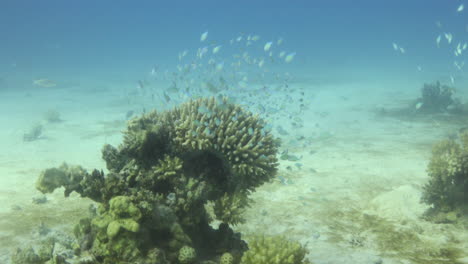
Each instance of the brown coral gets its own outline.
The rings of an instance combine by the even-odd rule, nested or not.
[[[63,165],[57,169],[47,170],[40,178],[37,185],[39,190],[49,192],[64,185],[66,195],[74,191],[99,203],[100,213],[91,220],[81,221],[84,226],[76,228],[79,239],[86,240],[84,250],[88,250],[106,263],[114,261],[138,261],[149,258],[152,252],[163,252],[162,256],[170,262],[178,261],[180,248],[193,248],[194,256],[185,262],[193,262],[197,255],[217,259],[220,252],[229,252],[239,257],[246,249],[245,242],[228,226],[242,221],[241,215],[248,202],[247,195],[258,186],[274,177],[277,167],[277,142],[269,132],[264,129],[264,122],[258,117],[236,105],[228,103],[227,99],[217,100],[210,98],[190,101],[172,110],[161,113],[154,111],[129,121],[122,145],[116,148],[110,145],[103,146],[102,154],[109,171],[107,175],[97,169],[90,173],[78,166]],[[205,207],[210,202],[214,203],[215,216],[223,222],[216,231],[212,228]]]
[[[434,146],[431,159],[427,170],[430,178],[428,183],[424,187],[422,201],[433,206],[429,213],[447,213],[453,211],[465,210],[468,204],[468,196],[465,194],[468,193],[468,132],[461,134],[459,140],[450,139],[439,142]]]

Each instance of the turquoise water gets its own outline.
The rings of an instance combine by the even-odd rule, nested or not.
[[[340,76],[346,75],[349,68],[360,69],[359,76],[367,76],[366,71],[373,69],[372,75],[392,75],[408,71],[417,71],[417,65],[430,72],[436,71],[445,74],[455,74],[453,67],[453,51],[443,40],[439,49],[435,46],[436,36],[448,31],[454,35],[453,43],[463,42],[466,34],[465,12],[455,12],[461,2],[425,1],[406,1],[295,1],[291,3],[279,1],[242,1],[233,3],[213,1],[176,1],[172,2],[150,1],[139,1],[133,4],[126,1],[73,1],[4,1],[1,16],[2,48],[0,52],[3,62],[1,66],[2,71],[18,79],[45,75],[53,70],[56,79],[60,75],[69,79],[85,76],[96,78],[115,75],[136,79],[154,66],[170,69],[178,64],[177,53],[186,49],[192,52],[203,45],[218,43],[228,47],[229,40],[243,34],[256,34],[262,37],[256,47],[282,37],[284,41],[284,48],[297,53],[295,63],[287,67],[297,69],[310,69],[311,73],[333,72]],[[392,49],[393,42],[405,47],[406,53],[403,57]],[[199,36],[206,31],[210,32],[206,43],[199,43]],[[226,56],[227,51],[223,50],[220,56]],[[275,52],[279,52],[278,48],[272,47]],[[437,21],[442,25],[439,29]]]

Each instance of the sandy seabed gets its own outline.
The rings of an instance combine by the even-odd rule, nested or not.
[[[284,139],[288,151],[301,158],[297,161],[281,161],[278,176],[275,180],[260,187],[251,196],[253,203],[246,213],[246,223],[235,227],[248,241],[249,233],[281,234],[305,244],[310,251],[309,258],[314,264],[360,264],[453,263],[443,257],[454,251],[459,252],[458,263],[468,263],[468,231],[455,225],[430,223],[420,218],[428,206],[420,203],[422,188],[428,179],[426,169],[434,143],[456,132],[462,125],[438,120],[420,121],[378,115],[378,109],[405,106],[405,101],[417,97],[419,90],[398,92],[375,83],[312,85],[305,82],[296,84],[305,90],[311,103],[303,116],[304,127],[290,132]],[[86,214],[91,201],[74,195],[66,199],[59,190],[47,196],[48,202],[43,204],[33,203],[33,199],[43,196],[33,186],[42,169],[59,165],[62,161],[90,168],[106,168],[100,152],[103,143],[118,145],[121,140],[121,132],[125,127],[125,113],[130,110],[140,111],[136,103],[127,104],[129,100],[110,88],[110,84],[102,84],[85,91],[77,88],[61,89],[36,89],[23,92],[3,91],[0,100],[0,147],[0,263],[9,263],[10,255],[15,248],[32,243],[40,237],[40,230],[45,227],[70,232],[79,218]],[[45,124],[43,134],[37,141],[23,142],[23,134],[33,125],[43,121],[43,114],[50,109],[59,111],[64,122]],[[296,145],[287,146],[288,139],[303,137]],[[275,120],[274,127],[289,122],[284,120]]]

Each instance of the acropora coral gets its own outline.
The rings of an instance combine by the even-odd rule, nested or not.
[[[282,236],[260,236],[258,235],[251,238],[249,242],[249,250],[242,255],[241,264],[310,264],[309,260],[305,260],[305,255],[307,254],[307,250],[299,243],[290,241],[286,238]]]
[[[154,264],[171,263],[226,263],[238,264],[242,256],[247,250],[247,244],[228,225],[243,222],[242,213],[248,202],[248,193],[275,176],[277,168],[277,154],[278,142],[265,127],[263,120],[237,105],[229,103],[226,98],[219,100],[211,98],[192,100],[169,111],[148,113],[129,121],[122,144],[117,147],[106,144],[101,152],[109,173],[99,170],[87,171],[80,166],[72,166],[65,163],[57,168],[46,169],[39,177],[36,186],[42,193],[49,193],[60,187],[65,187],[65,197],[73,191],[98,203],[98,214],[80,220],[74,230],[78,245],[75,250],[78,255],[90,255],[98,263],[150,263]],[[287,250],[285,258],[292,264],[301,263],[305,251],[296,244],[275,242],[279,247],[274,249],[284,253],[284,246]],[[209,203],[214,204],[214,217],[221,222],[217,230],[210,226],[212,220],[205,207]],[[252,253],[248,253],[243,263],[251,263]],[[258,253],[262,244],[253,243],[253,249]],[[268,249],[266,257],[277,257]]]

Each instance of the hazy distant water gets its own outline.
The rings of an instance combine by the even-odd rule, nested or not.
[[[465,70],[455,68],[454,63],[464,64],[468,50],[456,57],[453,52],[458,43],[468,42],[467,22],[468,9],[461,12],[455,11],[464,0],[268,0],[242,0],[238,1],[202,0],[168,1],[147,0],[0,0],[0,105],[5,106],[3,91],[19,91],[18,102],[4,112],[11,111],[20,114],[7,117],[16,120],[8,135],[20,141],[24,131],[37,121],[41,121],[42,113],[52,109],[63,113],[64,124],[46,125],[45,136],[52,140],[39,141],[44,148],[50,148],[51,157],[63,155],[53,147],[54,140],[65,140],[60,130],[73,125],[83,130],[69,132],[92,148],[100,148],[102,141],[114,140],[118,143],[121,135],[119,131],[129,110],[138,114],[151,108],[166,109],[164,95],[169,94],[174,105],[189,97],[180,90],[185,81],[180,81],[177,92],[170,92],[173,73],[179,73],[178,66],[189,64],[193,61],[199,48],[210,46],[209,53],[217,44],[222,46],[215,63],[232,60],[232,55],[246,51],[253,58],[268,57],[263,45],[271,41],[275,59],[282,63],[268,63],[260,70],[257,62],[252,66],[243,66],[233,72],[225,63],[226,75],[246,72],[254,76],[247,81],[239,100],[251,106],[251,111],[270,114],[275,134],[280,124],[285,131],[283,148],[297,147],[290,143],[299,132],[314,140],[320,137],[333,137],[348,113],[327,113],[341,104],[369,99],[368,94],[356,89],[356,97],[348,89],[345,96],[341,96],[340,91],[325,94],[327,107],[315,107],[322,102],[306,90],[312,87],[331,86],[359,88],[361,83],[370,82],[364,87],[396,89],[413,89],[416,97],[422,84],[438,80],[450,84],[450,77],[454,78],[456,88],[464,90],[467,84]],[[33,79],[46,78],[58,82],[57,89],[33,86]],[[296,54],[291,64],[278,59],[278,53],[284,50],[288,54]],[[198,86],[206,76],[203,69],[186,79],[195,79]],[[250,35],[260,35],[260,40],[248,47],[245,46],[245,38]],[[303,116],[299,107],[302,97],[312,116]],[[293,127],[290,122],[291,117],[306,125],[304,131]],[[268,74],[266,78],[256,82],[257,74],[264,71]],[[139,82],[143,82],[151,91],[138,91]],[[238,87],[243,80],[239,77],[229,85]],[[178,55],[186,49],[190,53],[180,61]],[[269,85],[277,81],[283,88],[276,93],[272,92],[278,84]],[[112,137],[108,140],[103,123],[107,125]],[[34,145],[27,141],[18,153]],[[200,42],[200,34],[208,32],[207,40]],[[447,43],[445,33],[453,35],[452,43]],[[158,77],[151,77],[151,70],[158,68]],[[248,89],[256,89],[256,97],[249,96]],[[393,43],[404,48],[404,53],[393,48]],[[76,163],[90,162],[86,158],[78,157]],[[280,49],[276,44],[279,39],[285,40]],[[437,36],[441,36],[440,48],[436,44]],[[239,44],[235,40],[241,35],[244,39]],[[101,162],[97,153],[95,162]],[[261,90],[264,82],[269,86]],[[157,100],[150,100],[155,93]],[[291,89],[283,89],[287,83]]]
[[[453,56],[453,47],[448,47],[445,42],[438,49],[435,44],[436,37],[443,32],[451,32],[454,36],[454,43],[463,42],[467,39],[466,25],[467,11],[456,13],[457,6],[464,1],[433,0],[391,1],[378,0],[338,1],[214,1],[109,1],[63,1],[3,0],[0,12],[0,31],[2,35],[0,46],[0,77],[17,80],[44,77],[53,78],[60,75],[70,78],[104,78],[114,75],[131,78],[146,74],[154,65],[173,70],[177,62],[177,53],[184,49],[195,50],[200,46],[199,37],[202,32],[209,30],[208,42],[225,44],[240,34],[260,34],[262,43],[282,37],[289,48],[298,53],[293,64],[287,66],[290,71],[307,73],[309,68],[312,74],[336,71],[337,77],[348,74],[347,69],[363,76],[370,70],[372,75],[408,73],[408,78],[414,78],[418,64],[429,77],[435,72],[450,75],[458,74],[452,65],[454,60],[464,60]],[[406,54],[398,54],[391,48],[394,41],[405,48]],[[436,21],[440,21],[442,28],[436,27]]]

